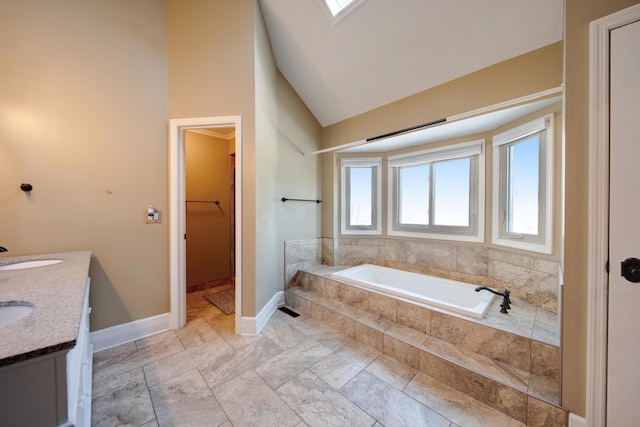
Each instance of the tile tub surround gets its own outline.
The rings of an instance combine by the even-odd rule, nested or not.
[[[525,423],[528,413],[542,406],[559,418],[566,417],[566,411],[559,407],[559,350],[558,326],[553,327],[549,321],[555,316],[520,300],[514,299],[514,309],[507,317],[500,313],[495,302],[485,319],[480,320],[430,309],[407,301],[397,300],[332,280],[329,275],[339,267],[318,266],[298,273],[292,285],[285,294],[286,303],[300,312],[322,321],[346,334],[371,346],[400,362],[429,375]]]
[[[396,238],[370,237],[362,238],[322,238],[299,240],[285,242],[285,288],[297,270],[320,264],[326,265],[353,266],[369,263],[471,283],[501,289],[509,289],[513,297],[519,298],[533,305],[555,314],[558,310],[559,264],[553,260],[511,251],[468,244]]]
[[[33,311],[25,317],[0,329],[0,367],[62,350],[70,349],[75,345],[79,327],[91,256],[91,251],[76,252],[56,253],[27,256],[0,258],[0,265],[26,261],[54,259],[62,259],[62,263],[32,268],[0,271],[0,301],[27,301],[34,305]]]

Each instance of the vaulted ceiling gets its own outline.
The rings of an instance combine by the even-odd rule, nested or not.
[[[528,52],[562,40],[563,34],[563,0],[369,0],[335,25],[319,0],[260,0],[268,32],[279,69],[322,125],[327,126]]]

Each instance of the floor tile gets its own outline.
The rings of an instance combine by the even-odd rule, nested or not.
[[[355,340],[341,347],[341,348],[311,367],[310,370],[336,389],[340,388],[354,377],[376,359],[382,353],[374,348]]]
[[[92,426],[100,427],[105,426],[140,426],[155,419],[155,415],[148,389],[141,368],[137,368],[130,371],[106,377],[104,380],[93,384],[92,408]]]
[[[272,426],[277,427],[296,426],[301,420],[293,411],[252,369],[213,389],[213,393],[229,418],[232,424],[236,426],[254,426],[267,427]]]
[[[165,340],[169,340],[173,339],[176,335],[174,331],[170,330],[162,332],[140,339],[136,340],[135,343],[137,349],[142,349],[150,346],[154,344],[157,344]]]
[[[209,324],[203,318],[199,317],[187,321],[187,324],[182,328],[175,331],[175,335],[178,337],[185,348],[189,348],[210,341],[217,339],[222,339],[219,333]]]
[[[256,373],[261,376],[264,380],[271,388],[275,389],[299,374],[306,369],[312,366],[333,352],[314,340],[308,340],[303,343],[272,358],[267,361],[262,363],[255,368]]]
[[[153,386],[159,383],[163,382],[197,367],[207,365],[212,359],[221,358],[230,358],[234,351],[221,337],[217,339],[172,355],[145,365],[143,368],[148,385]]]
[[[159,427],[196,426],[217,426],[227,421],[227,416],[202,377],[197,370],[193,369],[179,376],[150,388],[150,394],[157,417]]]
[[[230,354],[226,354],[210,358],[207,363],[199,367],[201,374],[211,389],[243,373],[283,352],[278,346],[266,337],[259,337],[253,343],[243,347]]]
[[[117,375],[134,369],[184,350],[184,348],[178,338],[174,334],[168,335],[166,339],[146,346],[140,349],[120,354],[104,360],[99,360],[97,364],[94,357],[94,381],[100,381],[114,375]]]
[[[333,388],[310,371],[305,371],[276,390],[280,396],[303,420],[308,426],[373,426],[375,420]]]
[[[385,426],[438,426],[447,427],[452,423],[445,418],[384,382],[367,371],[363,371],[340,390],[344,395],[359,406]]]
[[[508,427],[523,426],[525,425],[507,416],[501,412],[486,405],[423,373],[418,373],[406,388],[405,393],[421,403],[437,412],[460,426],[489,427]]]
[[[289,349],[298,345],[309,339],[305,334],[280,317],[276,316],[271,318],[267,324],[263,329],[262,334],[269,338],[281,348],[285,350]]]
[[[372,374],[399,390],[403,390],[406,385],[411,381],[418,371],[410,366],[399,362],[396,360],[386,355],[382,355],[366,368],[368,372]]]

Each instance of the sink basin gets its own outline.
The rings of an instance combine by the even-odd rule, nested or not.
[[[0,302],[0,327],[3,327],[21,319],[31,313],[33,309],[33,304],[23,301],[9,301],[7,302]]]
[[[26,261],[8,264],[0,265],[0,270],[9,270],[24,269],[51,265],[63,262],[63,260],[53,259],[46,260],[42,260]]]

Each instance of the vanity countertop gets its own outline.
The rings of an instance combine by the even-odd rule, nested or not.
[[[24,269],[0,270],[0,302],[15,301],[25,301],[33,304],[33,311],[23,318],[10,324],[0,328],[0,367],[74,347],[78,335],[84,297],[87,287],[87,281],[91,256],[91,251],[81,251],[0,258],[0,266],[25,261],[57,259],[64,261],[56,264]]]

